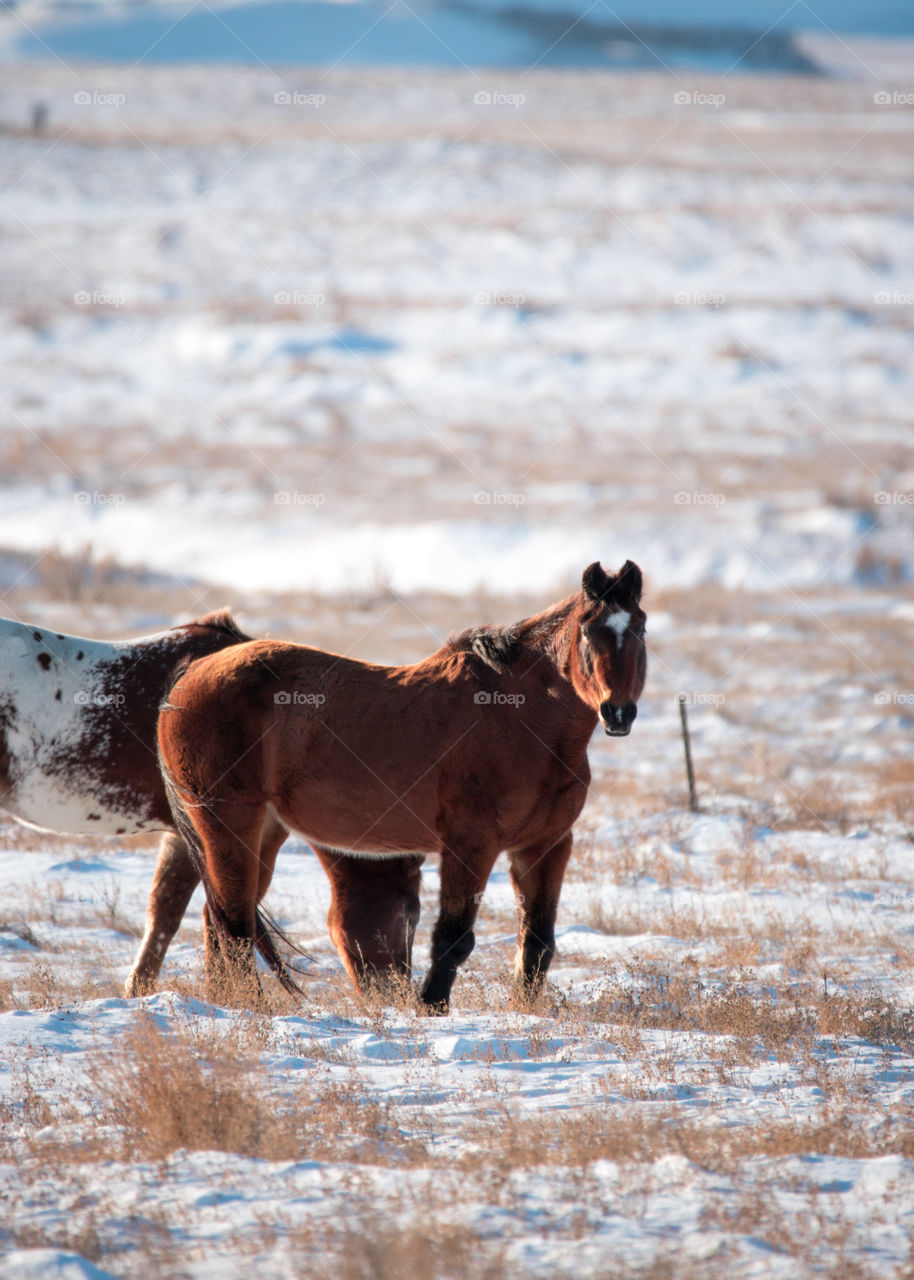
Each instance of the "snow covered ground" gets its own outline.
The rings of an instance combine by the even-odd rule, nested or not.
[[[548,995],[533,1012],[514,1008],[508,984],[515,919],[502,864],[482,903],[478,948],[459,977],[449,1018],[419,1018],[407,995],[356,1003],[325,935],[326,884],[301,844],[281,854],[270,906],[313,959],[301,962],[306,1000],[247,1015],[202,1004],[198,902],[167,959],[161,993],[137,1003],[120,999],[151,875],[153,847],[66,839],[0,826],[0,1270],[5,1278],[70,1276],[637,1277],[899,1276],[909,1272],[914,1178],[914,902],[911,895],[914,564],[912,114],[906,81],[479,72],[465,75],[63,66],[53,62],[6,66],[0,92],[3,270],[0,304],[0,611],[88,634],[135,634],[231,600],[246,626],[382,660],[417,659],[459,625],[516,618],[571,590],[588,561],[638,559],[648,578],[650,678],[631,739],[593,743],[594,784],[560,908],[559,950]],[[687,696],[703,814],[687,812],[676,695]],[[416,966],[426,965],[437,870],[428,864]]]
[[[186,938],[171,954],[165,991],[136,1003],[119,999],[115,989],[135,942],[124,929],[139,920],[149,860],[121,850],[36,852],[32,835],[2,856],[7,924],[0,936],[0,1104],[5,1134],[0,1179],[5,1276],[310,1276],[712,1276],[726,1268],[736,1276],[902,1275],[909,1266],[914,1052],[910,841],[865,831],[764,833],[735,818],[693,817],[676,812],[600,828],[566,891],[552,990],[537,1014],[511,1011],[505,982],[510,956],[510,888],[498,871],[484,901],[480,942],[447,1019],[427,1020],[401,1004],[358,1008],[344,989],[319,922],[326,895],[318,869],[302,850],[284,853],[272,899],[311,953],[303,1007],[270,1016],[232,1012],[201,1003],[195,946]],[[222,1127],[195,1129],[212,1098]],[[426,915],[432,910],[435,872],[428,870]]]

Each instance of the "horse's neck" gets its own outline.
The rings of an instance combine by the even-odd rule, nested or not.
[[[559,695],[566,701],[571,732],[579,730],[584,742],[588,741],[597,721],[597,713],[580,695],[575,685],[574,676],[579,629],[579,620],[576,608],[577,598],[571,597],[542,614],[526,620],[518,626],[518,638],[534,664],[544,660],[550,663],[557,676],[556,688]]]
[[[577,615],[575,609],[576,597],[570,597],[545,612],[523,620],[516,628],[518,641],[538,660],[545,659],[551,662],[557,671],[571,684],[573,654],[578,632]]]

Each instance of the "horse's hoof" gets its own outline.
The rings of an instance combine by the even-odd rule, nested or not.
[[[428,1001],[423,998],[422,1002],[426,1016],[435,1017],[442,1017],[449,1015],[449,1003],[447,1000],[437,1001]]]
[[[131,974],[127,979],[125,983],[124,990],[125,998],[130,999],[137,999],[154,993],[156,986],[155,981],[142,978],[135,974]]]

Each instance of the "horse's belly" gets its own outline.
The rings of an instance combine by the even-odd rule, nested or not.
[[[151,820],[145,808],[139,812],[106,806],[98,796],[63,784],[55,777],[33,771],[16,786],[12,793],[3,799],[2,808],[22,824],[45,831],[78,835],[90,834],[104,836],[135,834],[144,830],[154,829],[157,824]]]
[[[273,803],[280,820],[304,836],[309,842],[359,857],[391,857],[406,853],[433,853],[441,847],[437,830],[438,804],[434,788],[429,784],[406,788],[398,778],[385,783],[380,776],[349,775],[332,769],[334,761],[330,759],[329,766],[320,775],[309,777],[306,784],[288,788]]]
[[[384,858],[400,856],[405,853],[432,853],[438,851],[440,844],[433,827],[411,819],[392,823],[388,820],[375,824],[366,816],[357,821],[340,820],[333,822],[310,821],[300,824],[294,821],[290,824],[311,843],[331,849],[338,853],[367,858]],[[289,821],[287,815],[282,815],[282,821]]]

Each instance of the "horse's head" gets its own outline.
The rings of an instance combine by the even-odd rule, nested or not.
[[[583,573],[579,619],[578,656],[575,682],[579,695],[597,711],[606,734],[612,736],[627,736],[637,713],[637,705],[646,677],[645,614],[640,605],[642,586],[642,571],[631,561],[627,561],[616,575],[608,574],[598,561],[592,564]]]

